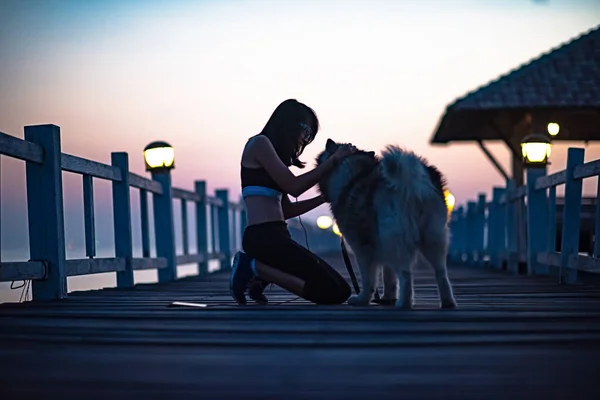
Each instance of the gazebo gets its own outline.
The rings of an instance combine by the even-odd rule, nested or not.
[[[600,141],[600,25],[542,55],[456,100],[447,107],[430,141],[432,145],[471,141],[476,142],[500,173],[507,179],[513,179],[518,187],[523,184],[524,178],[520,142],[529,133],[547,133],[549,123],[558,124],[559,132],[550,138],[554,141]],[[503,141],[512,153],[512,169],[510,177],[483,144],[487,141]],[[558,125],[552,125],[553,135]]]

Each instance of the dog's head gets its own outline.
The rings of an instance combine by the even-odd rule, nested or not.
[[[316,158],[317,166],[321,164],[331,157],[339,148],[347,144],[351,145],[351,143],[338,143],[329,138],[328,137],[326,144],[325,150],[320,153]],[[365,155],[371,158],[375,158],[375,152],[371,151],[367,152],[367,151],[358,150],[354,155]]]
[[[318,184],[319,191],[328,199],[349,181],[357,173],[362,169],[367,167],[377,161],[374,151],[369,151],[357,150],[355,153],[345,159],[331,172],[323,177]],[[328,159],[341,147],[347,144],[351,146],[351,143],[337,143],[331,139],[327,139],[325,150],[318,154],[316,158],[316,162],[317,166],[322,164]],[[350,160],[354,160],[349,164],[346,162]]]

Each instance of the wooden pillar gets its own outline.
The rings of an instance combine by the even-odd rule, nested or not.
[[[25,126],[25,140],[40,145],[44,151],[44,158],[41,164],[26,162],[26,180],[30,254],[31,260],[37,260],[45,263],[45,279],[32,281],[33,300],[51,300],[67,298],[66,258],[65,245],[62,169],[62,159],[60,133],[60,127],[53,125]]]

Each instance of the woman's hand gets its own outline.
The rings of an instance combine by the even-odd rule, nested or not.
[[[335,152],[332,157],[334,157],[337,162],[339,162],[342,160],[346,157],[356,152],[356,147],[354,146],[350,143],[351,144],[346,144],[338,148]]]

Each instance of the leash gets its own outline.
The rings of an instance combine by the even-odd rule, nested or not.
[[[355,292],[358,295],[360,292],[360,290],[355,273],[354,273],[350,259],[347,250],[345,243],[343,238],[341,238],[341,247],[342,251],[343,259],[353,284]],[[380,300],[380,296],[377,288],[375,288],[374,297],[375,300]]]
[[[359,173],[350,180],[344,187],[338,197],[339,200],[338,205],[340,208],[344,204],[352,187],[359,181],[365,178],[373,172],[379,164],[375,163],[370,166]],[[349,257],[345,243],[343,238],[341,238],[341,249],[345,265],[350,276],[356,294],[360,294],[360,289]],[[380,296],[377,288],[375,288],[374,297],[375,300],[380,300]],[[368,153],[361,152],[360,155],[367,155],[372,158],[376,158]]]

